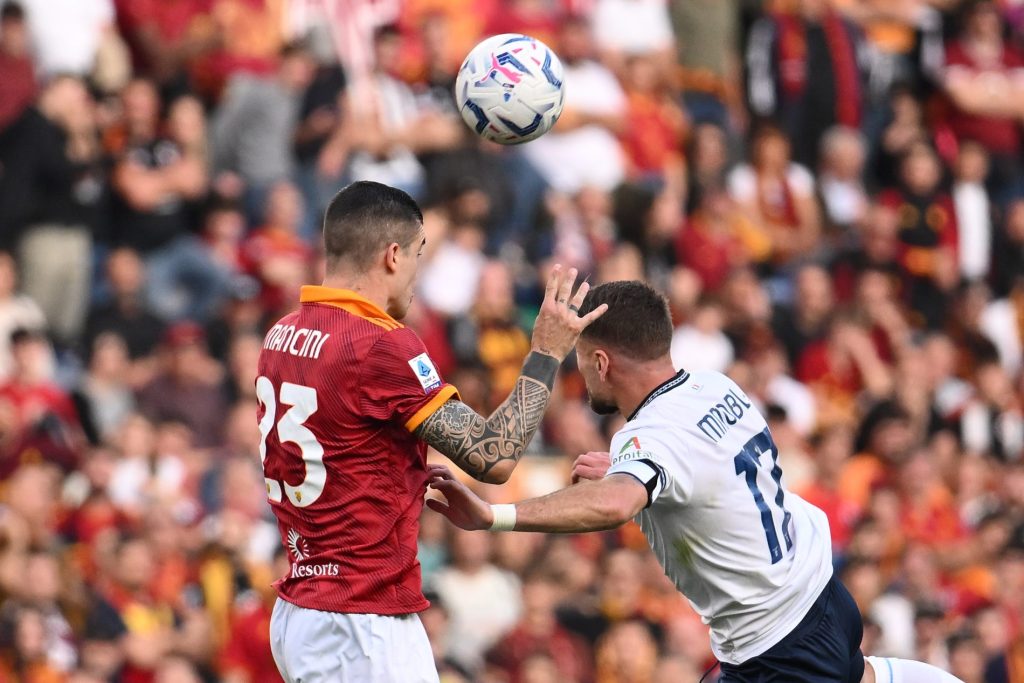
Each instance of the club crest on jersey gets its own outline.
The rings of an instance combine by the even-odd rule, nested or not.
[[[298,532],[293,529],[289,529],[287,536],[287,546],[294,558],[296,562],[300,562],[308,557],[310,553],[306,542]]]
[[[443,384],[439,374],[428,355],[424,352],[407,362],[423,388],[424,392],[428,393]]]

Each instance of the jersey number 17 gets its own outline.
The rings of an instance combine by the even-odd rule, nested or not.
[[[760,513],[761,522],[765,533],[772,564],[779,562],[783,556],[772,510],[758,486],[757,477],[761,467],[760,456],[766,452],[770,452],[772,457],[772,468],[770,473],[777,489],[774,502],[783,516],[781,529],[787,552],[792,549],[793,544],[789,531],[791,515],[784,507],[784,492],[781,482],[782,470],[778,463],[778,451],[768,429],[768,428],[750,439],[734,460],[736,475],[743,475]]]

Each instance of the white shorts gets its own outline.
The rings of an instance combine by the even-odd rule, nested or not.
[[[285,683],[323,683],[328,681],[347,683],[438,683],[439,679],[428,638],[417,614],[395,616],[335,613],[302,608],[279,598],[274,606],[270,626],[272,654]]]

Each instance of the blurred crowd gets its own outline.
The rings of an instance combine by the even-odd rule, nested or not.
[[[672,353],[680,368],[729,372],[770,420],[788,487],[828,512],[837,568],[866,617],[865,653],[928,660],[970,683],[1024,682],[1024,3],[1006,0],[5,0],[0,9],[0,682],[277,682],[267,640],[273,580],[289,570],[259,473],[254,373],[264,331],[297,303],[298,287],[322,277],[319,216],[335,191],[352,180],[373,179],[403,188],[423,204],[427,242],[411,324],[466,402],[486,414],[511,390],[525,354],[545,272],[554,261],[576,267],[593,282],[644,278],[667,294],[676,325]],[[674,683],[697,680],[713,664],[706,629],[663,576],[637,529],[578,537],[458,532],[429,512],[422,519],[421,560],[432,607],[422,615],[445,683]],[[500,32],[527,32],[554,47],[566,67],[566,108],[553,132],[523,147],[501,148],[476,139],[461,121],[451,94],[457,67],[477,39]],[[541,433],[509,485],[483,488],[497,502],[564,486],[573,456],[605,447],[620,418],[597,420],[569,358]]]

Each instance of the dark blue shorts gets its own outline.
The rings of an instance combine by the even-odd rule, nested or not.
[[[833,577],[825,587],[802,622],[781,641],[765,652],[739,665],[722,663],[719,683],[766,683],[770,682],[805,683],[860,683],[865,665],[860,648],[863,632],[863,623],[858,607],[850,594],[838,579]]]

